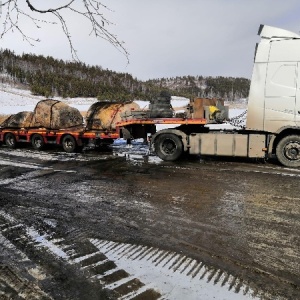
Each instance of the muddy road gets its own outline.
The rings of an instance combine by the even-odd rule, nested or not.
[[[188,160],[168,164],[152,156],[147,162],[142,155],[145,149],[139,148],[135,151],[115,149],[113,153],[102,153],[68,154],[53,150],[38,152],[27,148],[11,150],[2,146],[0,153],[0,299],[184,299],[282,299],[300,299],[300,170],[287,169],[274,163],[263,164],[245,161]]]

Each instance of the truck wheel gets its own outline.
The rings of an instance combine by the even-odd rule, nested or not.
[[[43,137],[39,134],[34,134],[31,139],[31,143],[33,148],[36,150],[41,150],[43,149],[45,144],[44,141]]]
[[[65,135],[62,140],[62,144],[64,151],[69,153],[76,152],[77,148],[77,146],[75,138],[71,135],[67,134],[69,135]]]
[[[178,159],[182,154],[183,150],[183,145],[181,140],[177,135],[173,134],[162,134],[157,137],[157,138],[154,143],[155,149],[155,151],[159,158],[166,161],[174,161]]]
[[[300,136],[298,135],[289,135],[291,136],[287,136],[280,140],[276,148],[276,155],[279,162],[283,165],[287,167],[300,167]]]
[[[5,142],[6,146],[12,149],[15,149],[16,148],[16,144],[17,144],[15,135],[11,133],[7,133],[5,136]]]

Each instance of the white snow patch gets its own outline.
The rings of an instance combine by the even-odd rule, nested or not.
[[[37,103],[42,100],[47,99],[43,96],[38,96],[32,95],[29,90],[23,90],[14,88],[8,85],[0,86],[0,114],[14,114],[23,111],[33,111]],[[86,111],[93,103],[97,102],[97,98],[70,98],[54,97],[50,99],[52,99],[61,101],[65,103],[82,111]]]
[[[252,296],[253,292],[250,287],[247,294],[243,296],[243,291],[236,293],[230,285],[234,279],[230,274],[225,284],[222,279],[215,283],[210,277],[210,269],[197,261],[182,255],[153,248],[149,248],[135,245],[122,244],[94,239],[89,240],[110,260],[116,263],[118,269],[123,269],[131,275],[122,281],[106,285],[106,288],[113,289],[125,282],[137,277],[144,284],[146,289],[152,288],[160,292],[163,299],[183,299],[187,300],[204,299],[221,299],[225,300],[260,299]],[[143,291],[137,290],[136,295]]]
[[[47,240],[47,235],[40,235],[35,229],[31,228],[26,228],[26,231],[29,236],[37,243],[42,247],[44,247],[48,249],[49,251],[53,253],[57,256],[64,259],[68,259],[69,257],[66,253],[50,241]]]
[[[36,164],[32,164],[28,163],[29,162],[24,163],[8,160],[3,159],[0,161],[0,165],[12,166],[24,168],[34,169],[49,170],[53,168],[46,167],[42,167]]]

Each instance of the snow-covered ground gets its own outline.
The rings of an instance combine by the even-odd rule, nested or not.
[[[5,86],[0,86],[0,114],[13,114],[17,113],[21,111],[33,111],[38,101],[45,99],[44,96],[33,96],[29,90],[23,90],[12,87],[8,85],[3,85]],[[94,98],[68,98],[64,99],[60,97],[54,97],[53,99],[62,101],[70,105],[70,106],[78,108],[81,111],[85,111],[98,99]]]

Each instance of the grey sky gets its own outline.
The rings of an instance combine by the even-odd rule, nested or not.
[[[260,23],[281,28],[299,33],[300,29],[300,4],[298,0],[164,0],[106,0],[102,1],[113,11],[103,10],[103,14],[114,24],[107,28],[125,42],[125,46],[130,54],[130,62],[127,66],[127,59],[109,44],[103,40],[89,36],[90,26],[81,19],[70,15],[66,15],[75,47],[81,60],[90,65],[99,65],[106,69],[129,73],[141,80],[156,78],[189,75],[251,77],[255,44],[259,39],[257,32]],[[47,55],[67,60],[72,60],[68,43],[59,26],[47,25],[38,30],[34,29],[28,20],[24,24],[24,29],[34,37],[39,37],[41,41],[33,47],[28,45],[17,33],[6,35],[0,42],[2,48],[9,48],[19,54],[23,52]],[[43,3],[53,2],[62,3],[62,1],[54,0]],[[4,19],[2,14],[1,23]],[[35,3],[42,3],[36,0]]]

